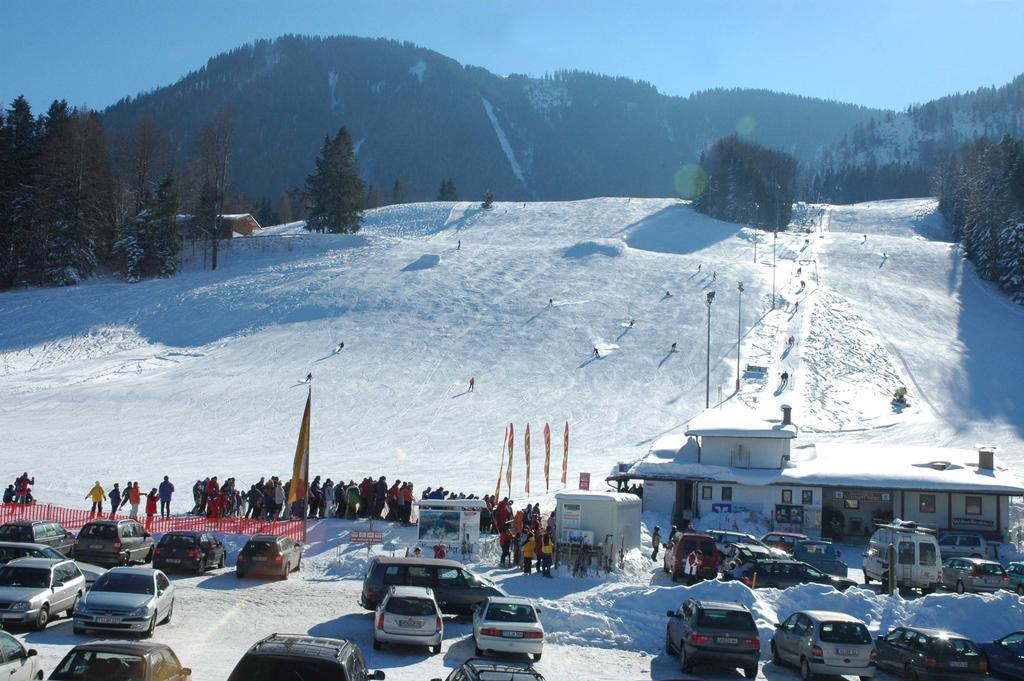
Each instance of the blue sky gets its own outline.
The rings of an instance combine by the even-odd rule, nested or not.
[[[58,97],[75,104],[103,108],[121,97],[172,83],[216,54],[252,40],[290,33],[378,36],[411,41],[466,63],[482,66],[494,72],[538,75],[562,68],[574,68],[650,81],[664,93],[681,95],[713,87],[757,87],[895,109],[950,93],[1005,83],[1024,70],[1024,0],[681,0],[648,2],[589,0],[432,0],[428,1],[264,0],[5,0],[0,32],[0,96],[5,104],[23,92],[37,109]]]

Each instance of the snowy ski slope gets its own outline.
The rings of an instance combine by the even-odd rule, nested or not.
[[[36,474],[38,496],[79,501],[93,480],[156,479],[166,473],[182,484],[213,473],[245,482],[270,474],[287,475],[306,391],[298,380],[313,372],[312,471],[335,479],[382,475],[480,493],[494,490],[504,426],[516,424],[515,495],[523,497],[522,430],[533,425],[532,488],[542,492],[543,422],[552,423],[555,478],[563,422],[571,422],[570,486],[581,470],[602,479],[614,463],[641,457],[655,437],[679,428],[704,408],[707,291],[716,290],[711,322],[712,404],[721,396],[773,411],[783,402],[794,404],[794,418],[815,437],[971,446],[982,441],[997,444],[1004,459],[1023,464],[1024,409],[1016,392],[1023,382],[1024,312],[976,277],[956,247],[945,241],[933,200],[895,201],[827,208],[809,233],[779,234],[777,245],[777,310],[771,310],[772,236],[761,233],[755,264],[752,231],[701,216],[676,200],[607,198],[565,203],[498,203],[488,212],[469,202],[393,206],[368,213],[363,233],[355,236],[302,235],[296,225],[272,229],[278,238],[235,240],[215,273],[195,268],[171,279],[129,284],[102,278],[74,288],[19,291],[0,295],[0,476],[11,478],[25,469]],[[741,362],[768,365],[766,380],[745,376],[735,397],[738,283],[744,282]],[[910,407],[897,415],[888,404],[892,389],[903,383],[910,389]],[[791,376],[784,390],[778,383],[782,370]]]

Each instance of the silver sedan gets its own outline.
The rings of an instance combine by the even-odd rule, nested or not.
[[[162,571],[149,568],[119,567],[111,570],[99,578],[79,604],[74,613],[74,633],[83,633],[88,630],[96,630],[134,634],[143,637],[151,637],[157,624],[170,621],[173,612],[174,598],[174,586]]]

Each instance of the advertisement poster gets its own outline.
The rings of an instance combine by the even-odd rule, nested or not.
[[[439,510],[424,508],[420,510],[419,523],[419,537],[420,541],[428,542],[461,543],[462,512],[455,510]]]

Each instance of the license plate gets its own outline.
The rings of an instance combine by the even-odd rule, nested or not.
[[[94,550],[102,550],[105,548],[103,544],[92,544],[94,545],[90,545],[90,548]]]
[[[253,556],[251,559],[254,561],[267,561],[266,557],[262,556]]]
[[[949,663],[951,668],[966,668],[970,665],[966,662],[958,661],[954,661]]]
[[[172,564],[177,564],[181,563],[181,559],[175,558],[169,558],[165,559],[167,563]]]
[[[414,619],[407,619],[405,620],[399,620],[398,623],[399,627],[404,628],[422,628],[422,621]]]
[[[99,624],[114,624],[119,622],[119,619],[110,617],[97,617],[95,621]]]
[[[738,643],[738,639],[733,637],[719,637],[715,639],[717,643],[725,645],[734,645]]]
[[[836,648],[836,654],[842,656],[850,657],[859,655],[859,651],[855,649],[848,649]]]
[[[501,635],[507,638],[523,638],[523,632],[517,631],[503,631]]]

